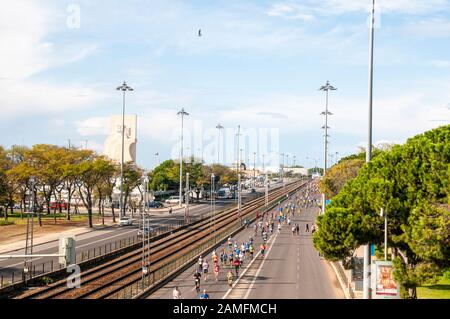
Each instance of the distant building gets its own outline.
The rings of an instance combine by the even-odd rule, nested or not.
[[[307,168],[299,167],[290,167],[292,168],[287,167],[285,168],[284,169],[285,173],[290,173],[294,175],[300,175],[307,176],[308,174],[308,170]]]
[[[122,115],[113,115],[110,119],[110,127],[109,134],[105,142],[104,146],[104,150],[103,154],[114,161],[121,162],[122,138]],[[136,154],[137,132],[137,115],[126,115],[125,118],[124,150],[124,162],[132,162],[136,163]]]

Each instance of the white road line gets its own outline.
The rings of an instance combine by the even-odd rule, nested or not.
[[[247,298],[251,291],[261,270],[264,263],[268,257],[271,250],[276,239],[278,234],[274,237],[274,238],[272,243],[270,247],[257,272],[253,279],[251,284],[246,293],[243,299],[247,299]]]
[[[231,288],[229,288],[225,295],[221,298],[224,299],[226,299],[229,294],[230,294],[232,290],[238,283],[243,276],[251,266],[253,263],[257,258],[260,255],[261,251],[260,249],[258,252],[252,260],[238,278],[233,284]],[[273,240],[274,241],[277,235],[277,233]]]

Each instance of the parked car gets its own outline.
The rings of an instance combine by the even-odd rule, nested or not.
[[[124,216],[119,219],[119,225],[122,226],[131,226],[133,222],[133,219],[130,217],[128,217]]]
[[[67,210],[68,206],[67,203],[63,202],[51,202],[50,204],[50,208],[53,209],[58,209],[60,208],[64,210]]]
[[[150,201],[152,202],[148,202],[147,205],[148,208],[161,208],[165,206],[160,202],[158,201]]]
[[[170,196],[169,198],[165,200],[165,203],[171,204],[175,204],[179,203],[180,197],[178,196]]]

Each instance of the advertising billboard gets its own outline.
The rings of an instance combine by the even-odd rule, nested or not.
[[[393,266],[391,261],[373,261],[372,266],[372,299],[400,299],[400,294],[399,287],[393,277]]]

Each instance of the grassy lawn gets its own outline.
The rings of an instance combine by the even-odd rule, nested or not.
[[[418,299],[450,299],[450,277],[445,276],[441,278],[441,279],[437,284],[431,285],[427,285],[422,287],[418,287],[417,290],[417,295]]]
[[[8,215],[8,219],[6,222],[4,217],[0,217],[0,226],[13,225],[11,224],[20,225],[25,225],[27,221],[27,214],[23,214],[23,220],[20,213],[16,213]],[[87,221],[88,217],[87,214],[77,215],[71,213],[71,221]],[[54,221],[55,214],[49,214],[43,213],[41,216],[43,222],[50,221],[48,222]],[[56,219],[61,221],[66,220],[66,214],[62,214],[56,213]],[[93,214],[93,219],[98,218],[98,214]],[[37,222],[38,218],[35,214],[34,220]]]

